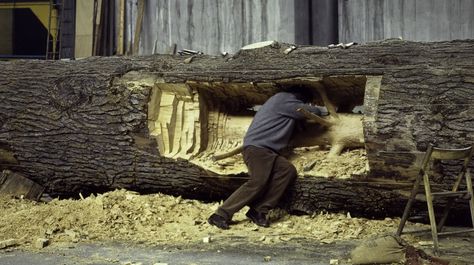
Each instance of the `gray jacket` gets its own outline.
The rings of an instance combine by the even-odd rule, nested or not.
[[[298,120],[303,120],[306,118],[296,109],[303,108],[317,115],[321,116],[321,112],[322,108],[305,104],[293,94],[288,92],[279,92],[267,100],[257,112],[244,138],[243,146],[254,146],[268,148],[277,152],[287,147],[297,123]]]

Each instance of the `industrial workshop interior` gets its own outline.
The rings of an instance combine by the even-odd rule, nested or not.
[[[0,0],[0,265],[121,265],[320,264],[341,265],[358,264],[461,265],[474,263],[474,201],[472,180],[474,161],[474,0],[30,0]]]

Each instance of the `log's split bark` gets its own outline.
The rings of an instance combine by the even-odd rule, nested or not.
[[[330,155],[336,157],[345,148],[366,148],[370,175],[348,180],[312,177],[298,179],[283,201],[286,208],[308,213],[323,210],[349,211],[354,215],[377,216],[401,216],[410,181],[418,170],[418,164],[429,142],[452,148],[474,143],[474,41],[423,43],[390,40],[342,49],[329,49],[318,47],[299,47],[286,52],[291,45],[275,43],[263,48],[242,50],[232,57],[195,56],[191,62],[180,56],[158,55],[143,57],[121,57],[93,58],[77,61],[16,61],[0,63],[0,168],[15,171],[46,187],[50,194],[70,196],[78,193],[97,192],[121,187],[146,192],[162,192],[196,198],[212,200],[224,198],[246,179],[246,170],[238,154],[238,148],[255,112],[255,108],[280,89],[299,83],[312,87],[319,96],[315,103],[327,106],[332,116],[307,127],[296,139],[294,146],[326,145],[331,147]],[[436,185],[443,186],[449,183],[456,168],[454,164],[438,163]],[[212,158],[230,152],[237,155],[213,162]],[[461,205],[455,211],[464,214],[467,207]]]

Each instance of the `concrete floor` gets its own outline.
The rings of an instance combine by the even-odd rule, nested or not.
[[[163,246],[153,247],[142,245],[133,245],[122,243],[113,243],[99,244],[81,243],[57,247],[48,247],[40,251],[28,251],[16,250],[0,252],[0,264],[5,265],[33,264],[42,265],[67,265],[71,264],[90,265],[143,264],[143,265],[160,263],[173,265],[236,264],[270,264],[278,265],[289,264],[329,264],[330,259],[341,259],[339,264],[349,264],[342,260],[343,256],[347,262],[347,255],[355,242],[340,242],[336,244],[324,244],[304,242],[292,242],[283,245],[253,245],[237,243],[230,243],[223,245],[219,243],[212,242],[203,247],[194,246],[183,248],[178,246],[168,247]]]
[[[208,243],[202,243],[197,245],[177,246],[150,246],[139,244],[117,243],[70,243],[63,245],[53,245],[37,251],[14,249],[8,249],[0,251],[0,264],[5,265],[100,265],[134,264],[151,265],[157,264],[182,265],[210,265],[225,264],[234,265],[272,264],[276,265],[291,264],[329,264],[331,259],[338,259],[339,265],[352,264],[348,260],[351,250],[361,241],[338,241],[334,243],[326,244],[315,241],[293,239],[287,242],[274,245],[251,243],[240,238],[220,238]],[[442,258],[450,260],[452,264],[458,265],[467,264],[473,264],[474,256],[474,237],[468,235],[440,239]],[[431,246],[427,245],[421,247],[426,253],[431,253]],[[429,238],[420,238],[420,241],[429,240]]]

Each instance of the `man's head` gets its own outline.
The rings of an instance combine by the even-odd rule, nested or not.
[[[313,92],[314,90],[309,86],[301,84],[296,84],[298,85],[293,85],[286,88],[285,91],[291,93],[293,93],[297,98],[305,103],[308,103],[313,101],[314,96]]]

